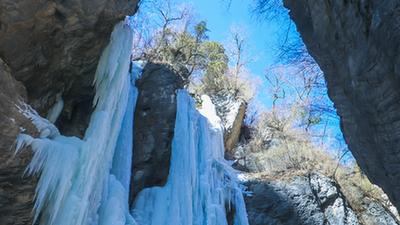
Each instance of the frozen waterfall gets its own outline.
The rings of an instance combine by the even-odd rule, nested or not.
[[[170,224],[179,225],[202,224],[217,225],[228,224],[226,211],[233,211],[235,225],[248,224],[242,192],[240,188],[236,173],[223,158],[224,152],[221,123],[209,98],[204,96],[203,110],[199,113],[195,108],[194,100],[183,90],[178,91],[178,106],[172,150],[170,174],[167,184],[163,187],[146,188],[140,192],[130,212],[128,203],[133,139],[133,118],[138,92],[134,84],[142,69],[133,64],[132,73],[129,73],[130,59],[132,48],[132,33],[127,20],[116,25],[112,33],[110,44],[106,47],[99,61],[94,84],[96,92],[94,100],[95,109],[83,140],[73,137],[62,136],[56,127],[46,119],[42,118],[29,106],[19,108],[20,112],[33,121],[41,135],[37,139],[25,134],[20,134],[15,143],[17,153],[30,145],[34,155],[26,171],[29,175],[41,174],[36,191],[35,221],[41,213],[40,224],[70,225],[88,224],[143,225],[152,224],[157,225]]]
[[[175,127],[175,134],[172,145],[171,166],[167,184],[163,187],[153,187],[142,190],[137,196],[131,212],[138,224],[149,225],[167,225],[171,224],[182,225],[197,224],[220,225],[227,224],[226,208],[235,211],[235,224],[248,225],[242,191],[238,186],[238,181],[235,172],[223,158],[224,152],[222,125],[215,113],[215,109],[210,100],[207,96],[203,96],[203,109],[200,114],[196,109],[194,101],[185,90],[178,90],[178,106]]]
[[[20,134],[16,142],[17,152],[22,150],[23,146],[30,145],[34,154],[32,161],[26,170],[30,174],[42,173],[36,192],[37,199],[34,208],[36,212],[35,220],[42,211],[40,224],[118,224],[135,223],[128,212],[128,195],[130,178],[131,160],[125,161],[124,159],[132,155],[132,141],[133,111],[137,96],[137,90],[132,85],[140,71],[136,68],[136,74],[129,75],[130,58],[132,47],[132,31],[125,22],[120,22],[113,30],[110,43],[105,49],[100,59],[95,77],[95,84],[96,93],[94,103],[96,107],[83,140],[73,137],[67,137],[60,135],[56,127],[38,115],[27,110],[19,110],[32,120],[41,134],[40,138],[34,139],[28,135]]]

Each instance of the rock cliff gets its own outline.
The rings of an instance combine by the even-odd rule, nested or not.
[[[330,0],[326,1],[312,0],[299,1],[295,0],[284,0],[285,7],[290,8],[290,15],[296,24],[299,32],[310,53],[319,64],[325,75],[329,96],[335,104],[338,114],[341,118],[341,126],[345,139],[357,162],[372,182],[380,186],[386,192],[393,203],[400,209],[400,128],[400,37],[400,5],[398,1],[392,0],[367,0],[363,1],[343,0]]]
[[[35,126],[18,109],[29,110],[28,103],[44,118],[53,104],[63,98],[64,104],[60,117],[62,121],[59,127],[62,133],[82,137],[87,127],[71,128],[70,124],[82,122],[91,112],[91,99],[93,95],[92,83],[98,61],[103,50],[109,41],[111,32],[115,24],[129,15],[133,15],[137,10],[138,0],[131,0],[115,1],[109,0],[95,1],[89,0],[55,1],[50,0],[44,1],[35,0],[29,1],[5,0],[0,3],[0,138],[0,218],[1,224],[27,224],[32,223],[33,215],[31,214],[37,178],[33,177],[22,178],[23,173],[32,156],[29,151],[24,151],[13,158],[14,151],[8,151],[19,133],[26,133],[34,137],[39,136]],[[77,120],[74,113],[83,117]]]
[[[19,109],[28,110],[24,102],[27,98],[26,90],[23,85],[12,77],[11,72],[7,65],[0,59],[0,150],[0,221],[4,224],[27,224],[32,222],[32,213],[34,192],[37,184],[37,179],[34,177],[22,177],[25,170],[32,156],[29,151],[25,151],[13,157],[15,151],[10,151],[11,145],[16,139],[19,133],[26,133],[34,137],[38,137],[38,133],[35,126],[31,122],[31,121],[22,114]]]

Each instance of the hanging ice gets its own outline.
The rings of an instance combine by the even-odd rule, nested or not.
[[[52,107],[50,108],[46,117],[46,119],[50,122],[54,124],[56,121],[61,112],[64,105],[64,103],[62,97],[62,92],[61,92],[56,95],[56,100]]]
[[[95,78],[95,85],[96,93],[94,103],[96,107],[83,140],[73,137],[63,137],[53,125],[30,110],[20,109],[27,117],[31,118],[41,134],[41,138],[37,139],[21,134],[16,141],[17,152],[22,150],[24,146],[30,145],[35,155],[27,169],[29,174],[42,173],[36,192],[37,198],[34,208],[36,212],[35,221],[41,211],[41,224],[136,224],[128,212],[128,195],[130,174],[125,174],[131,169],[130,160],[132,152],[132,117],[138,91],[132,86],[131,81],[135,79],[137,75],[129,76],[130,57],[132,49],[132,32],[124,21],[115,26],[112,34],[110,43],[105,49],[100,59]],[[115,151],[116,153],[113,165],[113,156]],[[124,126],[120,127],[124,119]]]
[[[175,128],[175,134],[172,146],[171,165],[168,183],[163,187],[148,188],[141,191],[135,201],[133,210],[131,212],[138,224],[145,225],[184,225],[199,224],[220,225],[227,224],[226,208],[235,211],[234,223],[244,225],[248,223],[242,192],[238,186],[238,182],[235,172],[223,158],[224,150],[222,135],[222,127],[219,119],[215,114],[215,109],[207,96],[203,98],[205,107],[201,112],[203,116],[195,109],[194,101],[185,90],[179,90],[178,95],[178,107]]]

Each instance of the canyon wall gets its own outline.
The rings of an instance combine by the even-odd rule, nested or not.
[[[372,182],[382,187],[396,207],[400,209],[400,57],[400,29],[400,2],[393,0],[329,0],[325,1],[315,0],[284,0],[284,4],[290,11],[290,16],[296,24],[299,32],[310,53],[324,72],[329,94],[341,119],[341,127],[346,141],[358,164]]]

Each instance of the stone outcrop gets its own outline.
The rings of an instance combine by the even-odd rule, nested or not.
[[[130,189],[130,204],[132,204],[138,192],[147,187],[160,186],[164,186],[167,180],[169,174],[170,162],[174,132],[177,107],[176,90],[184,87],[184,78],[188,77],[184,70],[179,74],[170,66],[166,64],[161,64],[149,63],[144,67],[141,77],[135,82],[139,92],[134,118],[134,140],[132,164],[132,173]]]
[[[320,66],[324,73],[327,84],[329,96],[335,104],[338,114],[341,118],[341,126],[345,139],[357,162],[372,182],[380,186],[387,194],[396,207],[400,210],[400,93],[400,29],[400,5],[398,1],[392,0],[367,0],[363,1],[343,0],[330,0],[326,1],[314,0],[284,0],[285,7],[290,8],[290,15],[296,24],[299,32],[310,53]]]
[[[285,225],[308,224],[312,225],[317,224],[331,224],[339,225],[350,224],[352,225],[359,224],[358,219],[355,213],[344,196],[340,191],[338,186],[335,182],[320,175],[311,173],[304,176],[296,176],[279,181],[274,181],[257,176],[257,174],[248,177],[249,181],[245,184],[248,188],[249,194],[245,195],[246,207],[250,225],[264,224]]]
[[[91,112],[91,99],[93,95],[92,84],[98,61],[105,46],[109,43],[110,35],[115,24],[124,19],[126,15],[133,15],[137,10],[138,0],[124,0],[120,1],[106,0],[99,1],[83,0],[64,1],[40,0],[25,1],[11,0],[3,0],[0,5],[0,218],[1,224],[32,224],[32,213],[34,193],[37,181],[36,177],[21,178],[32,157],[30,151],[25,151],[13,157],[14,152],[9,149],[19,133],[25,133],[37,138],[38,134],[35,126],[25,116],[20,113],[19,107],[23,110],[30,110],[24,102],[30,104],[42,117],[46,117],[47,112],[60,96],[64,101],[64,106],[60,116],[61,120],[58,124],[61,132],[67,135],[82,137],[87,125],[82,127],[77,127],[70,124],[84,124]]]
[[[217,114],[221,119],[221,121],[224,127],[224,143],[226,152],[229,156],[232,150],[238,142],[246,110],[246,104],[243,100],[237,99],[230,93],[226,94],[219,94],[213,97],[212,101],[216,108]]]
[[[273,176],[263,173],[248,173],[244,175],[248,181],[245,185],[248,187],[245,197],[246,207],[251,225],[262,224],[277,224],[281,225],[312,224],[350,225],[359,224],[385,224],[396,225],[400,224],[396,214],[386,207],[382,205],[380,200],[371,200],[366,193],[362,199],[363,206],[356,209],[351,207],[348,200],[342,191],[343,189],[334,181],[322,175],[314,173],[302,174],[294,174],[287,171],[282,171]]]

